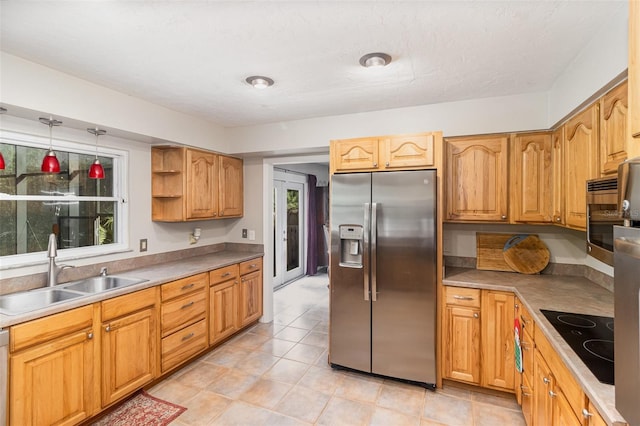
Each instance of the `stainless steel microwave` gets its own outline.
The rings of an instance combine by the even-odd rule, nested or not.
[[[597,259],[609,265],[613,265],[613,245],[614,241],[613,230],[614,225],[623,225],[623,219],[619,217],[618,204],[618,181],[617,177],[604,178],[594,179],[587,181],[587,193],[586,197],[587,209],[587,253]]]

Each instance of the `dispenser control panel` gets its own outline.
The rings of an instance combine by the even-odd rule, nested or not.
[[[363,227],[359,225],[339,225],[340,249],[340,261],[339,265],[343,267],[358,268],[362,268],[363,229]]]
[[[342,239],[357,240],[361,240],[363,236],[363,227],[358,225],[341,225],[339,228],[340,234],[340,238]]]

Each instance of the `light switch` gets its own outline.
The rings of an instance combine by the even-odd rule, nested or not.
[[[251,240],[255,240],[255,230],[249,230],[248,233],[248,239]]]

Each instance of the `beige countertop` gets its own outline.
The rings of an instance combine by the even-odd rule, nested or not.
[[[15,315],[0,314],[0,329],[20,323],[108,299],[197,274],[263,256],[263,253],[241,251],[225,250],[209,254],[191,257],[141,268],[116,273],[115,275],[146,279],[147,281],[129,286],[94,294],[85,295],[41,309]]]
[[[536,329],[542,331],[594,405],[609,424],[626,423],[615,407],[615,397],[614,386],[601,383],[574,352],[540,311],[542,309],[614,317],[614,296],[612,292],[582,277],[551,275],[525,275],[514,273],[447,267],[443,285],[507,291],[514,292],[532,315],[536,323]]]

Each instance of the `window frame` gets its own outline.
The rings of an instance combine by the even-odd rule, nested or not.
[[[113,196],[106,197],[94,196],[73,196],[69,195],[53,197],[38,195],[15,195],[0,193],[0,201],[44,201],[48,200],[63,201],[103,201],[116,202],[115,215],[118,219],[115,234],[118,242],[102,245],[97,245],[63,249],[58,249],[57,260],[71,260],[94,257],[130,251],[129,240],[128,176],[129,151],[105,147],[98,145],[98,155],[112,158],[113,164]],[[0,129],[0,143],[48,149],[50,144],[48,137],[14,132]],[[18,268],[47,263],[48,260],[44,251],[4,256],[0,256],[0,270]],[[96,151],[95,145],[90,145],[69,140],[53,138],[52,143],[54,151],[61,151],[89,155],[95,155]]]

